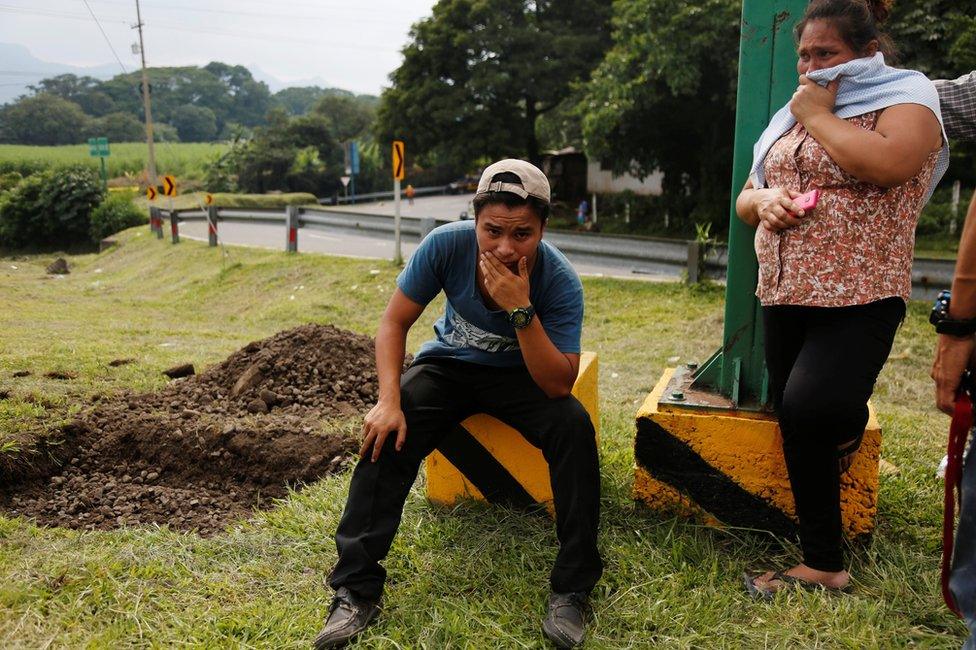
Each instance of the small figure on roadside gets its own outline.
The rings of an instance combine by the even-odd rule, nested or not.
[[[582,198],[578,206],[577,213],[577,221],[578,225],[583,226],[586,222],[588,217],[589,205],[585,198]]]
[[[946,320],[936,324],[939,337],[931,375],[935,382],[937,408],[952,416],[964,371],[976,372],[973,356],[976,327],[976,192],[973,193],[962,231]],[[964,646],[966,650],[976,650],[976,446],[971,440],[962,470],[959,522],[956,531],[949,585],[955,603],[970,631],[970,635]],[[946,133],[949,137],[962,141],[976,142],[976,70],[953,80],[938,80],[934,82],[939,94]]]
[[[347,503],[336,533],[338,559],[328,582],[336,592],[325,625],[314,642],[316,650],[341,646],[358,634],[378,615],[387,571],[380,563],[387,555],[397,533],[404,504],[422,461],[471,414],[486,413],[513,427],[543,451],[551,473],[559,548],[550,576],[550,594],[542,631],[559,647],[573,647],[583,642],[590,592],[603,572],[597,545],[600,498],[600,474],[594,428],[587,412],[571,393],[578,373],[583,312],[582,282],[565,257],[542,237],[550,212],[550,185],[543,172],[528,162],[510,159],[491,164],[482,174],[474,200],[474,221],[459,221],[436,228],[421,243],[398,278],[397,287],[381,319],[376,338],[376,361],[379,384],[378,402],[365,417],[359,462],[352,476]],[[443,291],[447,297],[444,313],[434,326],[436,338],[424,344],[409,368],[402,371],[408,332],[432,300]]]
[[[840,479],[859,446],[868,417],[868,402],[878,375],[887,359],[910,297],[915,225],[922,209],[948,165],[948,149],[942,128],[938,95],[933,84],[920,73],[888,66],[884,59],[891,43],[879,28],[889,13],[891,0],[813,0],[796,28],[799,84],[790,102],[776,113],[756,145],[752,172],[735,205],[739,218],[756,227],[755,244],[759,267],[757,295],[762,305],[770,396],[780,423],[785,458],[799,522],[802,562],[792,567],[744,577],[747,591],[764,599],[788,586],[834,590],[846,589],[850,581],[843,554]]]
[[[411,207],[414,203],[415,190],[412,184],[408,184],[405,189],[405,194],[408,200],[408,203]]]

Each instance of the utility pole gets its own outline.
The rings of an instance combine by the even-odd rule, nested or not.
[[[142,72],[142,91],[145,117],[148,152],[148,180],[154,188],[158,183],[155,159],[149,83],[147,74],[145,52],[143,37],[141,14],[139,0],[136,0],[137,18],[138,22],[134,28],[138,29]]]

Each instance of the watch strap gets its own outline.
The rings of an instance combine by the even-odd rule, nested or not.
[[[976,334],[976,319],[970,319],[962,320],[945,318],[947,319],[938,320],[935,325],[936,332],[940,334],[946,334],[954,336],[968,336]]]

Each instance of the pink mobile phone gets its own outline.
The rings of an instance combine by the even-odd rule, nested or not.
[[[820,189],[814,189],[792,200],[798,207],[800,209],[805,210],[810,210],[817,206],[820,193]]]

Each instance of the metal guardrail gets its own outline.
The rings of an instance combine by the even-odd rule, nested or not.
[[[212,206],[207,210],[166,210],[151,208],[151,225],[158,238],[163,238],[162,228],[163,214],[170,221],[172,242],[179,242],[179,222],[210,220],[210,244],[216,246],[219,222],[280,223],[286,225],[285,248],[290,251],[297,251],[298,231],[302,228],[341,228],[367,232],[394,233],[394,218],[388,215],[332,210],[325,208],[288,206],[285,210],[258,208],[219,208]],[[564,253],[584,255],[592,259],[620,260],[669,266],[679,275],[683,270],[691,282],[698,279],[701,245],[694,241],[553,230],[546,231],[546,238]],[[912,280],[916,298],[927,299],[935,296],[939,289],[951,286],[955,260],[916,258],[913,263]],[[401,220],[401,234],[420,240],[436,227],[450,222],[440,219],[403,216]],[[709,248],[704,266],[708,277],[724,279],[728,255],[727,246],[717,245]]]
[[[379,200],[385,200],[394,198],[394,191],[384,191],[361,194],[357,194],[354,196],[338,196],[318,199],[319,204],[324,205],[328,205],[349,204]],[[433,186],[414,188],[415,196],[435,195],[448,193],[449,187],[447,184],[442,186]]]
[[[170,224],[172,243],[179,243],[179,222],[208,221],[209,241],[211,246],[217,246],[217,234],[220,222],[265,223],[283,223],[286,227],[285,250],[297,251],[298,229],[303,228],[344,228],[362,231],[393,233],[395,229],[393,216],[331,211],[323,208],[287,206],[285,210],[262,208],[220,208],[212,206],[205,211],[197,209],[177,210],[164,210],[154,207],[150,209],[150,227],[159,239],[163,237],[162,226],[164,215]],[[401,235],[420,240],[433,229],[448,222],[440,219],[405,216],[401,218]]]

